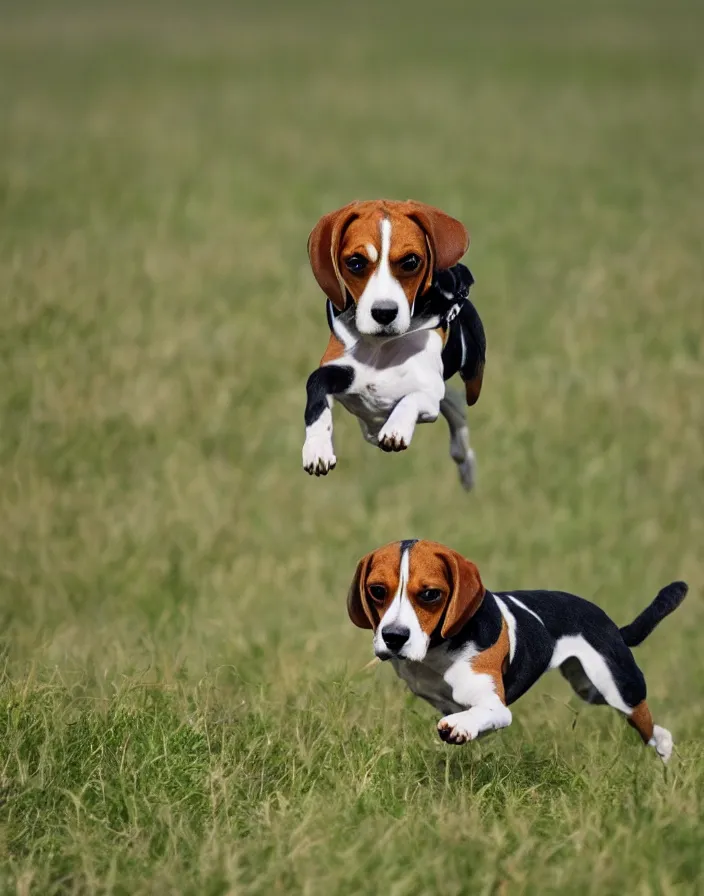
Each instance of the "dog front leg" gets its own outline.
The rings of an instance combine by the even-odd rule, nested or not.
[[[476,656],[473,661],[477,665],[481,665],[483,671],[474,671],[471,662],[459,662],[448,669],[444,677],[452,689],[452,700],[460,706],[467,706],[466,710],[447,715],[438,722],[438,733],[441,739],[452,744],[462,744],[488,732],[509,726],[512,721],[512,713],[506,705],[501,669],[507,650],[508,639],[503,643],[500,637],[496,644]]]
[[[440,400],[442,396],[436,396],[421,392],[414,392],[405,396],[397,403],[385,424],[379,432],[378,441],[379,447],[386,451],[399,451],[407,449],[411,442],[417,422],[426,423],[436,421],[440,411]]]
[[[332,420],[332,396],[346,391],[353,382],[354,376],[352,367],[330,364],[319,368],[310,375],[307,382],[307,401],[305,411],[306,437],[302,452],[303,467],[309,474],[318,476],[327,474],[336,464],[332,438],[333,429]]]
[[[441,739],[446,742],[459,745],[476,738],[483,734],[509,726],[512,721],[512,714],[509,708],[504,705],[497,696],[494,700],[478,705],[473,706],[467,710],[445,716],[438,723],[438,733]]]

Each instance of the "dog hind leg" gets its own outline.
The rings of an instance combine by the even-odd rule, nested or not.
[[[584,643],[574,651],[577,655],[566,656],[559,664],[560,672],[569,682],[580,698],[591,704],[608,704],[626,716],[628,722],[639,734],[645,745],[653,746],[664,763],[668,763],[673,747],[672,736],[668,730],[654,724],[645,699],[646,688],[644,678],[631,653],[625,644],[611,652],[611,668],[591,645]]]
[[[586,674],[582,665],[576,657],[569,657],[560,665],[559,670],[565,679],[568,681],[575,692],[581,699],[590,704],[606,704],[606,701],[593,684]]]
[[[444,397],[440,403],[440,411],[447,421],[450,432],[450,455],[457,466],[462,487],[466,490],[471,490],[475,482],[476,466],[475,455],[470,446],[469,439],[469,431],[464,408],[464,401],[460,394],[448,387]]]
[[[653,746],[665,765],[669,761],[673,747],[673,739],[671,733],[666,729],[653,723],[652,716],[645,700],[635,707],[628,718],[628,722],[640,735],[646,746]]]

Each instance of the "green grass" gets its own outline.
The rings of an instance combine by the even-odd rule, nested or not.
[[[3,8],[0,35],[0,650],[0,893],[226,894],[689,894],[704,892],[704,652],[701,647],[704,520],[704,253],[704,12],[695,2],[409,3],[394,10],[364,1],[335,12],[324,3],[228,4],[22,4]],[[542,680],[515,708],[512,728],[459,750],[436,740],[434,711],[408,696],[387,666],[365,671],[371,639],[348,622],[343,601],[356,560],[379,543],[414,535],[446,542],[476,561],[489,588],[561,587],[592,597],[624,624],[667,582],[684,577],[692,587],[684,606],[639,651],[656,720],[674,731],[677,753],[667,773],[615,713],[578,706],[558,675]],[[443,425],[421,428],[409,453],[389,457],[363,443],[354,420],[336,411],[338,469],[325,480],[309,479],[300,468],[304,382],[327,342],[323,303],[307,266],[305,238],[319,216],[357,196],[424,199],[458,215],[472,230],[471,264],[489,345],[484,393],[470,416],[480,478],[471,497],[459,491]]]

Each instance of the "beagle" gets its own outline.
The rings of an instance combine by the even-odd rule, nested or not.
[[[309,236],[308,251],[314,276],[326,296],[330,339],[318,369],[307,378],[306,431],[302,467],[311,475],[326,475],[336,464],[332,435],[332,404],[334,398],[358,418],[364,439],[386,451],[401,451],[410,445],[417,422],[434,422],[442,412],[450,428],[450,451],[465,489],[473,487],[474,455],[469,444],[469,433],[461,397],[445,388],[445,381],[459,372],[465,384],[466,403],[471,406],[478,400],[482,385],[486,343],[481,319],[467,297],[474,278],[465,266],[457,264],[469,246],[468,232],[460,222],[432,207],[416,202],[376,200],[352,203],[322,218]]]
[[[431,541],[411,540],[391,543],[365,556],[358,564],[348,596],[348,614],[357,627],[374,630],[374,652],[379,659],[388,660],[413,693],[431,703],[444,716],[438,723],[439,737],[450,744],[462,744],[485,733],[508,726],[513,718],[508,706],[525,693],[547,669],[558,668],[580,698],[591,704],[607,704],[625,714],[646,745],[653,746],[665,764],[674,748],[670,732],[654,723],[646,701],[646,682],[629,648],[639,645],[665,616],[677,609],[688,591],[686,583],[675,582],[663,588],[652,603],[630,624],[620,629],[597,605],[572,594],[549,590],[491,592],[485,589],[476,566],[451,549]]]

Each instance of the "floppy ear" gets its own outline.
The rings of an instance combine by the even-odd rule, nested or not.
[[[374,629],[370,616],[366,596],[366,578],[373,552],[360,559],[347,596],[347,606],[349,618],[357,627],[365,629]]]
[[[430,252],[430,264],[424,288],[428,288],[432,282],[433,271],[449,268],[456,264],[467,251],[469,244],[469,234],[465,227],[462,223],[434,207],[421,203],[408,201],[409,216],[415,220],[425,232]]]
[[[341,238],[344,230],[354,216],[354,210],[359,202],[354,202],[336,211],[329,213],[321,218],[309,236],[307,248],[311,266],[316,280],[325,294],[339,310],[343,311],[346,305],[346,288],[339,269],[337,258]]]
[[[476,566],[456,552],[446,548],[440,552],[447,565],[452,589],[442,625],[441,633],[444,638],[449,638],[458,633],[479,608],[485,595],[485,589]]]

